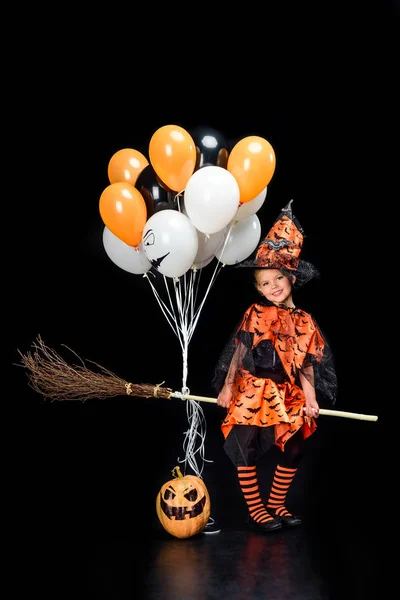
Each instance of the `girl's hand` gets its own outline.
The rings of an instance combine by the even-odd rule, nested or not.
[[[305,416],[309,417],[318,418],[319,416],[319,406],[316,400],[310,400],[305,402],[304,410]]]
[[[222,407],[228,409],[231,403],[232,397],[232,392],[229,386],[228,385],[224,385],[224,386],[219,394],[217,398],[217,404]]]

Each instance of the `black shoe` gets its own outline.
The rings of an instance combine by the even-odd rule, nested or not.
[[[302,525],[302,520],[298,516],[290,515],[281,515],[277,516],[275,511],[272,509],[268,508],[269,513],[282,521],[283,526],[291,527],[298,526]]]
[[[208,534],[214,534],[218,533],[222,530],[221,529],[217,524],[215,520],[211,517],[209,517],[209,519],[201,533]]]
[[[282,525],[281,521],[279,517],[274,518],[272,521],[264,522],[265,523],[258,522],[253,519],[249,515],[248,519],[248,523],[251,528],[260,533],[267,533],[281,529]]]

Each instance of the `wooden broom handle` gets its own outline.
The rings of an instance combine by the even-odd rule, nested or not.
[[[342,411],[326,409],[322,409],[318,410],[320,415],[332,416],[348,418],[367,421],[377,421],[379,416]],[[186,394],[183,396],[181,392],[172,392],[171,397],[183,399],[187,399],[211,403],[217,403],[217,399],[215,398]]]

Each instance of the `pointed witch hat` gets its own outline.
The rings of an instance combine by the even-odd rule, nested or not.
[[[298,220],[293,214],[291,207],[293,200],[291,200],[283,209],[265,238],[259,245],[252,257],[234,266],[239,267],[246,267],[254,269],[266,268],[290,271],[296,276],[296,286],[299,287],[303,285],[311,279],[319,276],[318,270],[309,262],[300,259],[300,254],[302,249],[304,238],[304,231]]]

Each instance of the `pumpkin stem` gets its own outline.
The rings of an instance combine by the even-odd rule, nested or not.
[[[172,476],[175,478],[183,478],[183,476],[182,474],[179,466],[177,466],[172,469]]]

